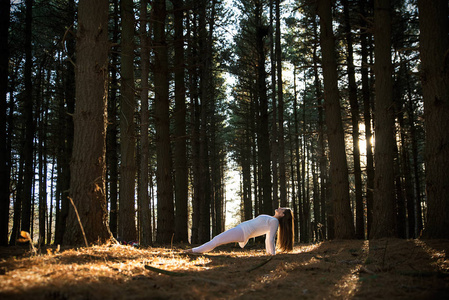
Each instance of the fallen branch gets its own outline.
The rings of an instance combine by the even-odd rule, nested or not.
[[[149,270],[150,271],[167,275],[172,276],[187,276],[188,274],[176,272],[166,270],[162,269],[161,269],[147,265],[145,265],[145,269]]]
[[[265,260],[261,263],[247,270],[247,272],[250,272],[259,268],[263,266],[268,263],[268,262],[272,260],[273,256],[270,256],[269,258]]]
[[[67,197],[70,201],[72,205],[74,208],[74,210],[76,214],[80,227],[83,235],[86,247],[89,247],[86,236],[84,230],[83,226],[80,219],[79,214],[72,198],[71,197]]]

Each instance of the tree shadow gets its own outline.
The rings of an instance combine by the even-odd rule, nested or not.
[[[446,260],[446,255],[449,243],[446,241],[439,243],[440,248],[434,248],[422,240],[380,239],[369,241],[369,252],[361,268],[358,273],[358,279],[362,284],[355,295],[356,297],[365,298],[371,298],[384,297],[388,295],[395,298],[428,299],[449,299],[449,286],[448,281],[449,275],[448,264]]]

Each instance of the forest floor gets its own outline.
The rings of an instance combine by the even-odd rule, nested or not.
[[[233,245],[223,246],[206,255],[186,255],[181,252],[189,246],[181,245],[171,248],[143,248],[119,245],[96,246],[85,248],[58,250],[54,248],[45,249],[45,253],[35,254],[28,248],[12,247],[0,248],[0,299],[292,299],[449,299],[449,240],[415,240],[382,239],[371,241],[328,241],[317,244],[297,245],[291,253],[266,256],[262,245],[254,245],[241,249]]]

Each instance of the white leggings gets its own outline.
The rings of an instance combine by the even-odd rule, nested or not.
[[[210,241],[198,247],[192,249],[193,252],[198,253],[204,253],[208,252],[221,245],[230,243],[235,242],[243,242],[244,240],[244,235],[243,230],[239,227],[237,226],[222,233],[216,236]]]

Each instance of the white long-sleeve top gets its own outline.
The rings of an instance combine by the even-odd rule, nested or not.
[[[265,244],[267,254],[275,255],[275,238],[279,223],[277,218],[267,215],[261,215],[251,220],[243,222],[237,226],[243,230],[244,236],[244,241],[238,243],[242,249],[247,243],[249,239],[257,236],[266,235]]]

